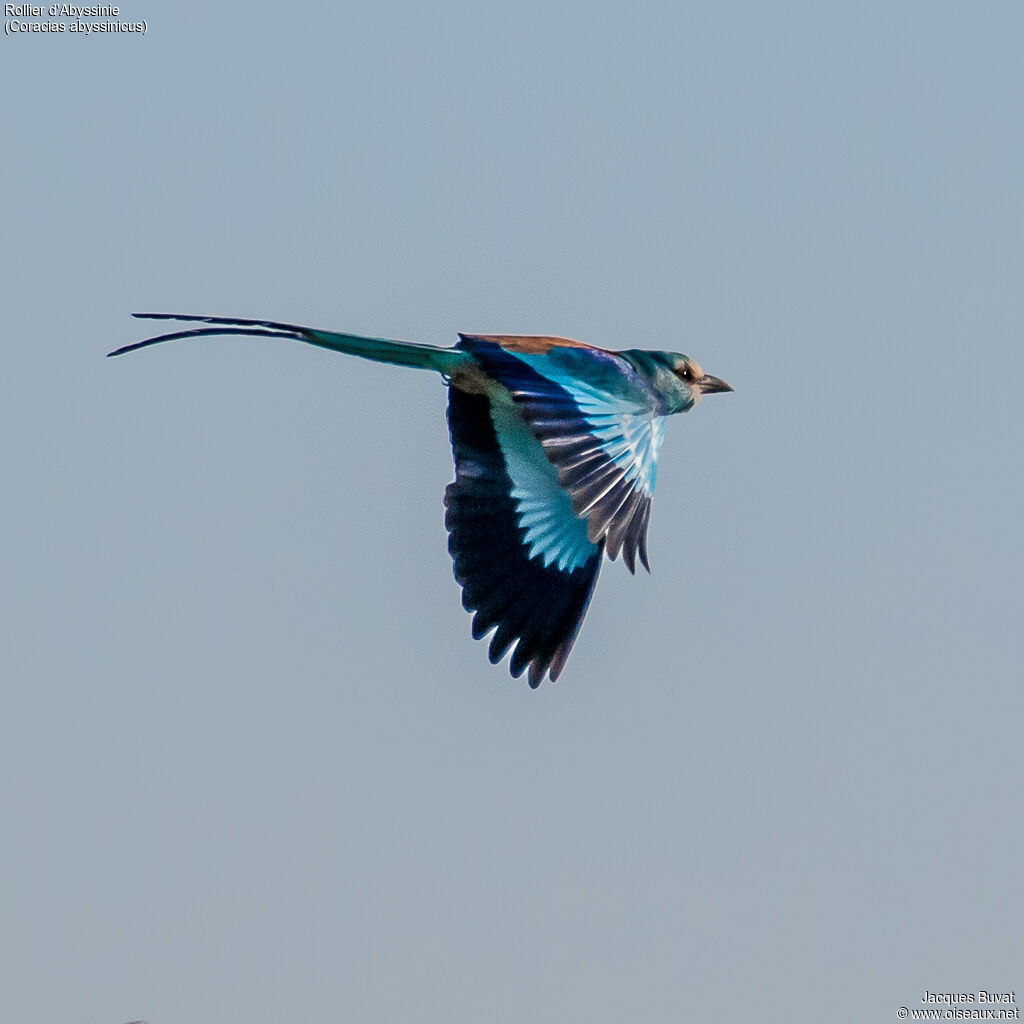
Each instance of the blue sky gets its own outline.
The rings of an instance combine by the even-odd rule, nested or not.
[[[883,1021],[930,991],[1024,988],[1020,972],[1021,440],[1024,117],[1020,6],[937,4],[349,4],[314,8],[188,4],[122,8],[125,20],[147,19],[148,35],[3,39],[5,371],[0,379],[0,454],[6,474],[0,636],[2,1019],[268,1023],[284,1019],[559,1020]],[[680,349],[737,388],[669,424],[650,529],[651,577],[607,564],[575,650],[560,681],[531,693],[473,643],[447,555],[440,497],[452,471],[438,378],[282,343],[226,339],[171,346],[109,362],[103,354],[146,333],[128,314],[141,309],[264,317],[442,344],[464,331],[564,334],[603,346]]]

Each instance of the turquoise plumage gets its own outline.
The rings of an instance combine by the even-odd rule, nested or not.
[[[610,351],[562,338],[463,334],[453,349],[312,329],[278,322],[175,314],[134,314],[144,319],[185,321],[206,324],[152,337],[109,353],[117,355],[166,341],[214,335],[238,335],[290,339],[365,358],[440,372],[449,387],[448,419],[455,464],[455,480],[445,491],[446,521],[455,576],[462,588],[464,608],[474,613],[472,633],[477,640],[492,630],[489,659],[496,663],[514,646],[509,668],[516,678],[528,669],[529,686],[537,688],[545,675],[557,680],[575,640],[594,589],[603,555],[622,558],[632,573],[638,558],[649,571],[646,535],[666,417],[691,409],[703,394],[732,391],[731,385],[704,372],[694,360],[677,353],[640,350]]]

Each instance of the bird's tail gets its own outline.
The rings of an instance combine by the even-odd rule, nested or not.
[[[459,365],[471,357],[459,349],[433,346],[327,331],[271,321],[183,314],[151,313],[133,313],[136,318],[200,323],[209,325],[170,332],[122,347],[107,354],[115,356],[168,341],[208,336],[233,335],[290,339],[377,361],[418,368],[429,369],[448,375]]]

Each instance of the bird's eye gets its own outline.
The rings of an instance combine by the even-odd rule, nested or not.
[[[679,376],[683,379],[690,382],[693,378],[693,371],[688,365],[684,365],[679,372]]]

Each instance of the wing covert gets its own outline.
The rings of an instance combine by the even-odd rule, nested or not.
[[[570,498],[575,515],[586,520],[588,538],[593,542],[605,540],[609,557],[614,558],[621,552],[628,568],[634,572],[637,555],[648,570],[646,534],[656,477],[658,453],[664,438],[665,419],[656,397],[630,364],[615,353],[585,346],[560,347],[554,344],[542,352],[526,350],[524,345],[511,350],[486,337],[462,336],[461,346],[470,350],[486,372],[506,387],[534,436],[540,441],[547,457],[557,470],[559,482]]]

